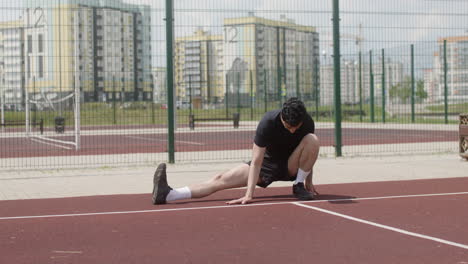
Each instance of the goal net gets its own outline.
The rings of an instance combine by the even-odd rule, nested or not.
[[[26,125],[25,123],[27,137],[34,141],[67,149],[71,149],[80,150],[80,96],[79,89],[75,88],[73,92],[59,99],[56,93],[47,93],[43,91],[37,93],[31,94],[26,93]]]

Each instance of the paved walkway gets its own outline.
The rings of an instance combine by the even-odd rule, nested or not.
[[[0,169],[0,200],[30,199],[122,194],[150,193],[152,189],[152,178],[155,166],[146,166],[136,167],[110,167],[106,166],[91,168],[47,170],[16,170]],[[327,184],[357,182],[385,181],[438,178],[468,177],[468,162],[462,159],[456,154],[436,154],[430,155],[372,157],[338,158],[319,158],[314,175],[314,182],[319,190],[321,184]],[[230,162],[216,162],[214,163],[180,163],[168,165],[168,181],[174,187],[179,187],[209,179],[218,172],[229,169],[238,164]],[[290,186],[288,182],[279,182],[271,186]]]

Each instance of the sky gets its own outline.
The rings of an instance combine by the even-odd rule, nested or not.
[[[415,53],[421,56],[432,57],[433,53],[437,48],[437,40],[443,37],[468,35],[468,0],[340,0],[340,32],[343,36],[341,44],[342,52],[356,54],[358,49],[355,40],[356,36],[362,37],[361,49],[364,53],[373,50],[386,49],[389,55],[407,53],[411,44],[415,45]],[[332,0],[204,0],[174,0],[175,18],[175,37],[189,35],[199,27],[214,33],[221,33],[223,18],[228,17],[245,16],[249,11],[260,17],[272,19],[279,19],[282,14],[299,24],[317,27],[320,37],[322,54],[332,54]],[[155,1],[147,0],[132,0],[136,3],[150,4],[156,11],[153,18],[154,24],[158,25],[155,35],[164,37],[164,0]]]
[[[389,55],[407,53],[411,44],[417,46],[416,51],[429,58],[437,48],[437,40],[442,37],[468,35],[468,0],[340,0],[340,32],[342,36],[341,47],[343,54],[356,54],[359,48],[353,38],[360,36],[363,40],[361,44],[361,51],[386,49]],[[216,34],[221,34],[223,18],[245,16],[252,11],[256,16],[278,20],[282,14],[293,20],[298,24],[316,27],[320,35],[320,48],[323,55],[332,54],[332,0],[179,0],[174,0],[175,36],[184,36],[192,34],[198,27]],[[150,5],[152,9],[153,34],[152,39],[155,43],[152,54],[165,54],[165,32],[164,15],[165,0],[122,0],[130,3]],[[0,20],[9,20],[16,19],[21,12],[20,0],[0,0]],[[160,60],[155,55],[158,65]]]

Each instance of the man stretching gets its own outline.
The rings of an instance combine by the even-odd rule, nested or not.
[[[267,112],[258,125],[256,130],[252,152],[252,160],[248,163],[239,165],[227,171],[218,174],[208,181],[180,188],[174,189],[168,185],[166,171],[166,164],[160,164],[154,173],[152,200],[153,204],[164,204],[171,201],[193,198],[202,198],[221,190],[248,186],[245,195],[238,199],[227,202],[227,204],[245,204],[252,201],[256,185],[265,188],[274,181],[294,181],[292,189],[294,196],[300,200],[312,200],[316,193],[312,182],[313,168],[319,154],[319,140],[314,133],[315,129],[314,121],[307,112],[303,102],[296,98],[291,98],[283,104],[282,109]]]

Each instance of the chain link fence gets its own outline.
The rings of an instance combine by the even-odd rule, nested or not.
[[[93,166],[171,162],[207,162],[223,160],[240,161],[249,159],[256,125],[265,112],[279,108],[286,98],[298,97],[304,101],[309,113],[316,122],[316,134],[321,139],[321,156],[335,156],[339,147],[343,156],[454,152],[459,151],[458,114],[468,112],[468,34],[466,30],[468,3],[448,0],[382,1],[351,0],[347,1],[268,1],[264,0],[246,1],[174,1],[173,12],[165,12],[168,1],[116,0],[72,0],[10,1],[2,1],[0,29],[0,163],[2,168],[58,168],[68,166]],[[340,72],[340,115],[336,115],[335,70]],[[339,10],[339,36],[333,36],[333,6]],[[340,49],[339,65],[333,50],[338,44]],[[168,27],[167,13],[173,15],[173,28]],[[168,55],[174,65],[168,68]],[[336,129],[336,122],[341,123],[341,129]]]

